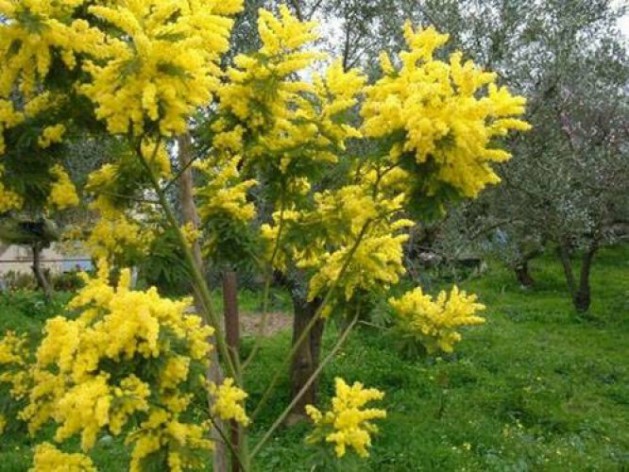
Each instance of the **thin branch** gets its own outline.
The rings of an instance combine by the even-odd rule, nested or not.
[[[255,456],[270,438],[274,432],[282,423],[297,403],[304,395],[317,378],[325,366],[331,361],[342,346],[357,322],[358,318],[356,315],[351,323],[345,330],[339,338],[337,342],[330,352],[319,365],[287,407],[283,411],[270,428],[266,432],[262,438],[253,449],[249,458],[253,459]]]
[[[269,315],[268,303],[269,305],[270,287],[273,275],[273,265],[278,253],[282,234],[284,229],[284,221],[285,208],[284,189],[282,189],[280,212],[280,219],[278,225],[278,232],[272,255],[269,262],[269,270],[266,278],[263,296],[262,318],[260,323],[260,327],[257,338],[251,352],[242,365],[244,371],[252,361],[260,348]]]
[[[304,22],[304,18],[302,13],[300,4],[299,0],[290,0],[289,2],[294,9],[296,15],[300,22]]]
[[[211,295],[201,271],[197,265],[190,247],[180,227],[173,211],[160,185],[147,160],[143,155],[139,143],[136,152],[142,164],[146,169],[154,189],[159,199],[160,204],[171,227],[175,231],[191,272],[192,277],[203,302],[204,308],[204,322],[214,328],[217,345],[231,376],[236,379],[240,378],[226,344],[220,325],[212,307]],[[162,137],[160,135],[156,142],[151,159],[154,160],[161,144]]]
[[[215,429],[219,434],[221,438],[223,443],[227,445],[231,453],[233,458],[237,461],[243,471],[247,472],[247,468],[246,468],[237,451],[234,447],[230,440],[229,440],[217,421],[216,422],[212,415],[208,410],[208,416],[211,422]]]
[[[276,371],[270,383],[251,416],[254,419],[268,400],[287,362],[293,359],[294,355],[301,346],[321,315],[346,272],[355,253],[363,239],[372,220],[367,220],[363,226],[348,254],[338,275],[328,290],[321,304],[318,308],[300,336],[293,345],[289,354]]]
[[[177,174],[164,186],[162,192],[166,193],[172,185],[174,185],[183,174],[200,158],[200,153],[199,155],[194,156],[185,164],[183,168],[179,170]]]
[[[148,199],[126,195],[114,192],[108,191],[99,191],[98,194],[121,198],[139,203],[146,203],[156,205],[160,204],[159,200]]]

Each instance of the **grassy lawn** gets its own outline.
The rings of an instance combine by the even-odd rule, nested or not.
[[[535,289],[522,291],[510,273],[493,265],[484,276],[463,282],[462,287],[477,294],[487,306],[485,325],[468,330],[454,356],[411,362],[404,360],[392,347],[395,342],[378,328],[364,325],[354,333],[338,358],[325,369],[321,382],[323,404],[333,392],[334,377],[340,376],[351,382],[357,380],[387,392],[382,405],[388,410],[388,418],[379,422],[381,431],[375,438],[370,458],[360,463],[349,458],[333,466],[319,450],[305,445],[303,439],[309,428],[307,424],[281,429],[256,458],[257,471],[301,471],[318,470],[405,471],[493,470],[498,471],[554,470],[561,471],[601,470],[629,470],[629,246],[602,250],[596,261],[592,276],[593,307],[587,316],[576,315],[566,294],[560,267],[549,257],[534,262],[532,272],[538,283]],[[291,334],[285,332],[266,339],[246,385],[253,405],[287,352]],[[51,308],[31,307],[28,300],[0,299],[0,332],[10,329],[37,333]],[[0,440],[0,471],[24,471],[29,468],[31,443],[22,436],[11,432]],[[126,453],[119,440],[106,437],[98,442],[97,459],[100,470],[117,472]],[[288,402],[285,375],[272,403],[254,425],[252,443]],[[329,349],[338,332],[332,325],[324,338]],[[247,294],[244,306],[255,308],[252,294]],[[252,344],[245,340],[245,350]]]

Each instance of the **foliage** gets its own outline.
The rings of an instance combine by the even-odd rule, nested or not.
[[[382,54],[381,73],[368,87],[365,75],[340,61],[320,68],[324,55],[314,51],[315,23],[302,20],[285,6],[258,14],[259,50],[234,56],[232,64],[221,66],[221,57],[230,49],[229,35],[242,0],[98,2],[29,0],[21,3],[0,2],[0,56],[6,65],[0,72],[1,191],[13,210],[46,212],[80,202],[61,157],[67,147],[84,136],[104,136],[113,151],[87,177],[81,193],[86,207],[97,216],[85,240],[86,248],[101,262],[98,270],[67,306],[78,316],[50,318],[28,379],[28,405],[20,414],[33,434],[49,423],[56,425],[54,440],[62,442],[80,434],[82,450],[92,451],[104,430],[132,445],[131,470],[200,468],[203,452],[213,447],[207,436],[212,414],[249,423],[244,410],[243,370],[257,353],[255,347],[243,366],[234,358],[220,327],[196,245],[204,243],[209,259],[219,264],[252,257],[267,275],[266,297],[274,270],[286,274],[297,269],[307,282],[309,300],[322,300],[309,326],[365,292],[387,292],[404,275],[403,248],[410,227],[409,212],[422,219],[443,211],[445,203],[476,196],[484,187],[498,181],[492,165],[510,158],[500,141],[509,131],[529,129],[521,117],[525,100],[496,85],[496,78],[454,52],[444,62],[437,51],[448,39],[432,28],[415,30],[409,23],[404,28],[406,48],[395,57]],[[129,266],[148,258],[153,245],[174,238],[172,257],[182,257],[194,289],[200,316],[183,314],[191,300],[174,301],[160,297],[156,289],[131,290]],[[190,158],[200,175],[196,196],[201,220],[200,229],[191,215],[183,225],[175,211],[171,190],[188,164],[173,169],[171,159],[183,157],[181,134],[194,135],[205,153]],[[346,443],[363,455],[369,442],[369,419],[384,416],[379,410],[367,410],[331,435],[341,456]],[[206,385],[201,372],[208,367],[211,333],[228,379],[223,385]],[[246,469],[289,412],[289,405],[250,452],[233,446],[232,461]],[[358,407],[382,394],[338,383],[338,409],[346,401]],[[192,392],[209,386],[210,418],[193,419]],[[347,149],[351,142],[364,142],[373,152],[356,155]],[[264,406],[276,383],[273,379],[252,416]],[[356,322],[356,316],[331,352],[337,352]],[[115,287],[110,284],[110,266],[120,273]],[[24,175],[37,172],[36,183]],[[451,348],[452,338],[441,346]]]
[[[37,284],[33,274],[14,271],[9,271],[4,273],[2,277],[2,283],[4,288],[8,290],[16,291],[23,290],[32,290],[36,288]]]

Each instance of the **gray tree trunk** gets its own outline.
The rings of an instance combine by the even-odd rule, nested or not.
[[[318,319],[296,351],[291,361],[290,374],[292,399],[298,394],[319,365],[322,339],[324,328],[324,320]],[[319,306],[319,300],[307,301],[299,294],[293,294],[292,299],[294,310],[293,335],[292,345],[294,346],[300,338],[315,315]],[[287,421],[289,423],[295,423],[306,417],[305,408],[308,404],[316,404],[317,400],[318,381],[314,381],[308,388],[305,393],[295,405]]]
[[[179,181],[183,219],[184,223],[191,223],[195,229],[199,226],[199,219],[194,198],[194,192],[193,175],[189,167],[182,174]],[[227,472],[228,464],[227,449],[215,427],[212,432],[212,436],[215,440],[215,446],[213,458],[213,472]],[[207,341],[212,344],[210,366],[206,375],[208,379],[218,385],[223,381],[223,375],[218,358],[215,339],[213,337]],[[192,157],[190,135],[185,135],[178,138],[180,164],[182,168],[189,166]],[[197,240],[192,246],[195,262],[204,273],[204,265],[200,245]],[[195,287],[194,300],[197,313],[206,313],[206,309]],[[218,427],[225,431],[224,426],[218,422]]]
[[[50,300],[52,296],[52,288],[41,266],[41,254],[43,250],[42,246],[38,243],[36,243],[31,246],[33,257],[33,262],[32,269],[39,288],[41,288],[45,295],[46,299]]]

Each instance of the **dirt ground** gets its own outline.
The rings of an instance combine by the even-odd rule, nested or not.
[[[291,329],[292,317],[280,312],[273,312],[268,313],[263,336],[270,336],[282,331]],[[240,316],[241,335],[250,336],[254,336],[258,334],[260,330],[260,324],[262,320],[262,314],[258,313],[242,313]]]
[[[292,325],[292,317],[283,312],[270,312],[267,316],[263,336],[271,336],[279,332],[290,329]],[[259,334],[262,317],[261,313],[246,313],[240,313],[240,331],[241,336],[255,336]],[[193,307],[191,307],[186,311],[189,313],[194,313],[195,311]],[[221,317],[221,323],[223,320],[221,315]]]

